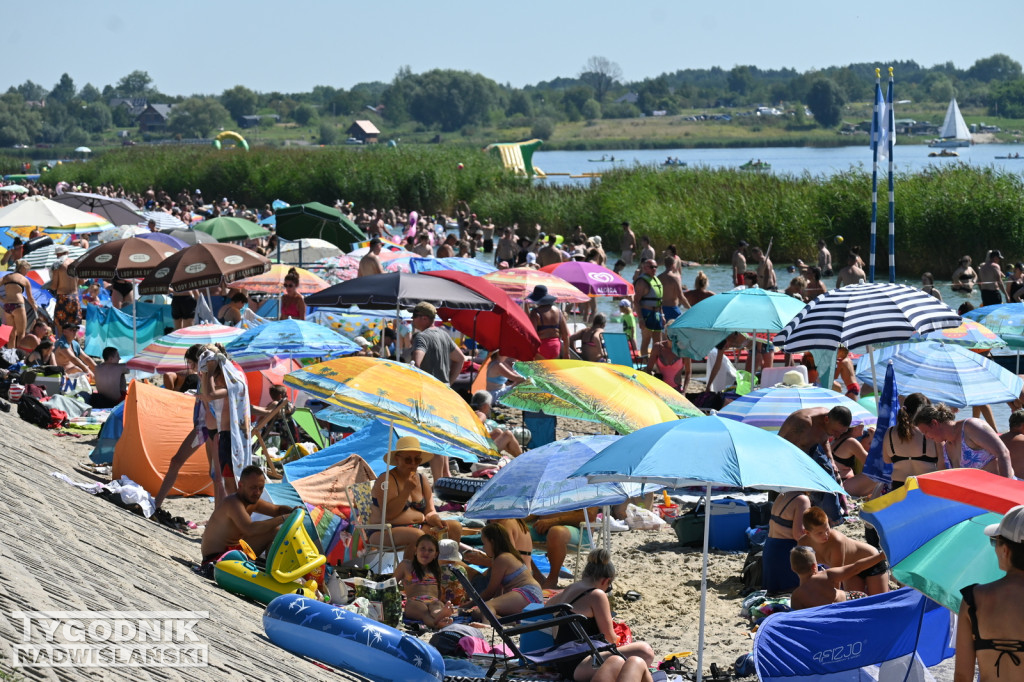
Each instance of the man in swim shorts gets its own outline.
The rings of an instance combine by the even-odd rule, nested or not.
[[[792,592],[791,607],[795,610],[809,608],[861,598],[868,595],[860,591],[838,589],[843,581],[866,571],[886,559],[882,552],[866,557],[847,565],[824,569],[819,567],[814,550],[806,546],[799,546],[790,551],[791,569],[800,577],[800,585]]]
[[[51,281],[48,288],[55,293],[54,327],[58,337],[65,326],[78,325],[81,321],[81,314],[78,289],[79,281],[67,272],[67,266],[71,260],[68,256],[69,250],[66,245],[60,244],[55,247],[54,252],[57,260],[51,267]]]
[[[666,270],[657,276],[662,285],[663,294],[661,308],[666,326],[683,314],[683,308],[689,308],[691,304],[684,298],[684,289],[680,273],[677,268],[677,257],[673,255],[668,255],[662,260]]]
[[[532,540],[539,544],[545,544],[546,554],[550,564],[550,570],[546,578],[537,568],[535,563],[533,567],[534,577],[545,589],[557,589],[559,573],[562,567],[570,545],[576,546],[581,542],[580,524],[584,523],[586,517],[583,510],[580,510],[540,517],[526,518]],[[600,511],[600,508],[592,508],[586,511],[592,522]]]
[[[878,554],[878,550],[869,544],[851,539],[836,529],[831,528],[827,515],[820,507],[812,507],[803,514],[802,520],[806,534],[797,540],[798,545],[812,547],[818,562],[827,566],[843,566],[867,557]],[[888,563],[883,561],[843,580],[843,589],[860,591],[870,595],[880,594],[888,591]]]
[[[641,325],[641,337],[640,352],[641,356],[646,356],[652,343],[660,343],[665,324],[661,308],[663,296],[663,288],[661,280],[656,277],[656,263],[652,258],[641,262],[641,273],[634,282],[634,304],[639,314]]]
[[[220,505],[215,508],[202,535],[201,548],[203,565],[213,563],[229,550],[240,546],[240,541],[244,540],[258,556],[269,547],[287,516],[292,512],[293,508],[282,505],[275,505],[261,498],[266,482],[263,472],[257,465],[249,465],[241,472],[237,492],[227,496]],[[272,518],[259,521],[252,521],[252,513],[259,513]]]

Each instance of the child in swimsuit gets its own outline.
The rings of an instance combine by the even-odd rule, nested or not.
[[[814,550],[806,546],[799,546],[790,551],[791,569],[799,576],[800,584],[792,593],[791,605],[794,610],[809,608],[861,598],[867,596],[862,592],[852,590],[846,591],[838,588],[842,582],[867,570],[885,559],[885,554],[880,552],[844,566],[820,569]]]
[[[487,606],[499,617],[520,612],[529,604],[543,604],[543,594],[539,583],[534,580],[528,566],[523,562],[506,529],[499,524],[488,524],[481,532],[484,550],[493,560],[487,587],[479,595],[487,602]],[[471,613],[476,621],[483,619],[474,609]]]
[[[439,629],[451,624],[454,611],[452,604],[441,600],[441,569],[438,558],[440,553],[438,540],[429,535],[422,535],[415,545],[415,553],[412,559],[405,559],[399,564],[394,576],[402,585],[407,597],[405,613],[409,619],[419,620],[432,628]]]

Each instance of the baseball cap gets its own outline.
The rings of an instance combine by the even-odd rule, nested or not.
[[[531,264],[536,262],[537,258],[537,254],[532,252],[528,252],[526,255],[526,262]]]
[[[57,245],[54,249],[54,254],[68,254],[69,250],[66,245],[60,244],[62,245]]]
[[[984,531],[987,536],[992,537],[1000,536],[1012,542],[1024,542],[1024,505],[1019,505],[1007,511],[1000,523],[987,526]]]
[[[622,308],[631,308],[631,303],[629,299],[621,299],[619,302],[619,307]]]
[[[356,344],[363,348],[369,347],[371,345],[369,341],[365,338],[361,336],[357,336],[354,340]]]

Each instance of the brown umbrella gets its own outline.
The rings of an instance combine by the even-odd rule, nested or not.
[[[143,295],[167,293],[168,288],[177,293],[226,284],[236,280],[261,274],[271,267],[267,258],[243,247],[231,244],[211,244],[205,243],[191,246],[172,255],[160,263],[159,267],[146,277],[139,286],[139,293]]]
[[[82,255],[68,266],[68,273],[74,277],[104,279],[133,279],[145,277],[154,271],[165,259],[174,254],[177,249],[161,242],[133,237],[102,244]]]

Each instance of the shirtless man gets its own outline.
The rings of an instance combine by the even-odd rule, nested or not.
[[[251,465],[242,470],[237,492],[228,496],[214,510],[202,535],[201,548],[203,565],[213,563],[226,552],[239,547],[241,539],[245,541],[259,557],[269,547],[287,516],[292,512],[293,508],[281,505],[275,505],[261,498],[266,482],[263,472],[257,465]],[[259,521],[252,521],[252,513],[259,513],[272,518]]]
[[[682,309],[691,307],[689,303],[684,296],[684,289],[680,275],[675,268],[677,261],[673,255],[667,255],[664,260],[665,271],[657,276],[661,282],[663,291],[661,304],[666,326],[682,315]]]
[[[632,230],[629,222],[625,221],[621,224],[623,231],[621,242],[621,259],[628,265],[632,264],[635,251],[636,253],[637,242],[635,234]]]
[[[981,293],[981,306],[996,305],[1002,303],[1004,297],[1009,300],[1003,280],[1003,273],[1000,266],[1002,255],[1000,250],[994,249],[988,252],[986,261],[978,269],[978,287]]]
[[[799,546],[790,551],[791,569],[799,576],[800,584],[793,592],[791,598],[791,607],[796,610],[842,602],[868,596],[860,591],[838,589],[841,583],[860,573],[867,571],[886,558],[883,553],[867,556],[851,564],[821,570],[818,567],[814,549],[804,546]]]
[[[762,251],[759,247],[753,247],[751,251],[753,258],[757,264],[757,272],[760,288],[770,291],[777,291],[777,279],[773,268],[773,264],[767,254]]]
[[[382,250],[382,241],[378,238],[374,237],[369,244],[370,249],[360,260],[358,268],[358,277],[380,274],[384,272],[379,255]]]
[[[457,244],[457,237],[453,234],[449,234],[441,245],[438,246],[436,253],[436,258],[449,258],[455,256],[454,245]]]
[[[737,248],[732,255],[732,273],[734,286],[742,286],[745,284],[743,276],[747,266],[747,261],[744,251],[748,245],[747,241],[741,240],[737,243]]]
[[[822,276],[831,276],[834,274],[832,268],[832,256],[830,252],[827,248],[825,240],[822,239],[817,242],[818,250],[818,267]]]
[[[505,261],[509,263],[511,267],[516,267],[520,250],[515,238],[513,228],[507,226],[503,231],[502,236],[499,240],[495,250],[495,264]]]
[[[855,401],[859,399],[860,395],[860,385],[856,380],[855,367],[852,361],[849,357],[849,351],[844,347],[837,348],[837,365],[835,375],[843,380],[843,385],[845,385],[845,394],[847,398]],[[840,393],[841,387],[838,381],[833,381],[833,390]]]
[[[878,555],[879,551],[868,543],[851,539],[837,530],[831,528],[826,513],[821,509],[813,506],[803,514],[803,524],[806,534],[797,540],[798,545],[812,547],[818,562],[830,567],[846,566],[866,557]],[[843,589],[862,591],[869,595],[881,594],[888,591],[888,564],[883,561],[842,581]]]
[[[1009,430],[1005,433],[999,436],[1002,441],[1009,451],[1012,466],[1015,471],[1024,471],[1024,409],[1020,409],[1013,412],[1009,418]]]
[[[656,252],[651,243],[649,235],[644,235],[641,239],[641,246],[640,259],[641,261],[650,260],[656,260]]]
[[[561,252],[556,245],[557,236],[551,233],[547,238],[547,244],[540,248],[537,254],[537,261],[541,268],[562,262],[562,256]]]
[[[81,320],[81,314],[78,293],[79,280],[67,273],[67,265],[72,261],[68,256],[69,250],[67,246],[60,244],[55,247],[54,252],[57,258],[56,262],[51,266],[52,274],[49,288],[56,295],[56,305],[53,318],[56,333],[59,337],[64,326],[80,324]]]
[[[837,477],[838,469],[833,459],[829,441],[839,437],[849,429],[853,417],[847,407],[837,406],[829,410],[824,407],[803,408],[792,413],[783,423],[778,433],[779,436],[789,441],[805,452],[820,466],[833,477]],[[843,500],[838,493],[823,493],[817,492],[811,494],[812,503],[824,508],[832,520],[837,520],[844,515]]]
[[[847,266],[840,270],[837,276],[836,289],[840,288],[845,285],[851,285],[866,281],[867,277],[864,271],[859,264],[859,257],[856,253],[851,252],[847,259]]]

